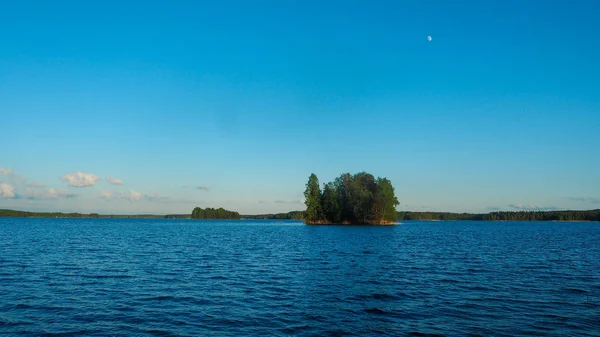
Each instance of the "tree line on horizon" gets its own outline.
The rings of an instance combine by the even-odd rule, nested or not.
[[[59,212],[35,212],[14,210],[0,209],[0,217],[13,217],[36,218],[135,218],[148,219],[152,218],[189,217],[189,215],[166,215],[144,214],[132,214],[128,215],[112,214],[84,213],[73,212],[69,213]]]
[[[241,219],[260,219],[264,220],[268,219],[287,220],[303,220],[305,216],[305,211],[291,211],[286,213],[271,213],[267,214],[245,215],[241,215]]]
[[[573,210],[555,211],[499,211],[488,213],[461,213],[439,212],[410,212],[402,211],[398,212],[398,220],[457,220],[502,221],[600,221],[600,209],[590,210],[577,211]]]
[[[575,210],[553,211],[499,211],[488,213],[463,213],[441,212],[398,211],[396,219],[400,221],[423,220],[458,221],[600,221],[600,209],[594,210]],[[304,220],[306,216],[306,211],[291,211],[293,212],[284,213],[253,215],[243,215],[242,218],[247,219],[273,219],[296,220]]]
[[[462,213],[440,212],[423,212],[401,211],[397,212],[396,220],[404,221],[417,220],[433,220],[450,221],[454,220],[491,221],[600,221],[600,209],[593,210],[575,210],[553,211],[503,211],[488,213]],[[190,218],[190,214],[179,214],[157,215],[149,214],[127,215],[117,215],[90,213],[36,212],[21,211],[17,210],[0,209],[0,217],[46,218],[157,218]],[[289,220],[304,220],[306,217],[306,211],[292,211],[285,213],[250,215],[240,215],[240,219],[266,219]]]
[[[397,215],[395,208],[399,203],[395,195],[394,188],[388,178],[374,177],[371,173],[361,172],[353,175],[346,173],[342,174],[333,181],[323,185],[323,189],[320,188],[318,177],[313,172],[309,177],[304,194],[306,208],[304,221],[310,224],[324,224],[328,223],[347,224],[383,224],[395,222]]]

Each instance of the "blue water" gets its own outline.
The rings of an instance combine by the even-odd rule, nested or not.
[[[328,336],[365,335],[600,336],[600,223],[552,223],[408,222],[394,227],[308,226],[292,221],[222,221],[94,219],[0,219],[0,335],[194,336],[209,335],[222,336],[265,335]]]

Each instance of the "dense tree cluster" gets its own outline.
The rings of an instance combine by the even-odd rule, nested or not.
[[[484,214],[457,213],[437,212],[398,212],[398,220],[460,220],[501,221],[600,221],[600,209],[595,210],[577,211],[568,210],[566,211],[509,211],[495,212]]]
[[[390,223],[396,220],[397,213],[395,207],[399,204],[394,192],[394,188],[388,178],[376,178],[367,172],[361,172],[353,175],[346,173],[341,175],[333,181],[323,185],[323,191],[320,187],[318,178],[314,173],[310,175],[304,195],[307,208],[305,214],[305,222],[311,223],[383,224]]]
[[[195,207],[191,215],[191,219],[240,219],[240,214],[237,212],[226,210],[222,208],[214,209],[216,208],[208,208],[204,209],[197,207]]]
[[[266,219],[289,220],[300,220],[304,219],[305,213],[304,211],[290,211],[292,212],[283,213],[269,214],[247,215],[242,215],[241,217],[245,219]]]

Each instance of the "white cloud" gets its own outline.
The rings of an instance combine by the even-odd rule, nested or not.
[[[71,186],[76,187],[87,187],[92,186],[97,183],[100,178],[93,174],[87,173],[77,172],[75,173],[70,173],[61,178],[62,181],[67,183]]]
[[[107,176],[106,179],[110,184],[117,185],[123,185],[123,181],[121,179],[113,178],[109,176]]]
[[[7,177],[12,178],[14,178],[20,180],[24,182],[26,181],[26,178],[23,176],[14,172],[12,168],[5,169],[2,167],[0,167],[0,174],[2,174]]]
[[[1,182],[0,183],[0,198],[4,198],[11,199],[16,197],[15,188],[11,185],[7,183]]]

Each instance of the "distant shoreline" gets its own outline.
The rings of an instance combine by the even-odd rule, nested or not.
[[[518,222],[600,222],[600,208],[595,210],[573,211],[538,211],[500,212],[494,212],[486,214],[453,213],[445,212],[411,212],[399,211],[397,220],[390,223],[378,224],[366,224],[386,226],[399,224],[405,221],[425,221],[429,222],[452,221]],[[97,218],[130,219],[192,219],[190,214],[104,214],[92,213],[36,212],[0,209],[0,218],[79,218],[90,219]],[[292,211],[285,213],[276,213],[249,215],[250,214],[240,215],[240,219],[230,219],[234,220],[294,220],[303,221],[303,211]],[[343,224],[333,224],[328,223],[307,223],[307,225],[352,225],[347,223]],[[218,219],[204,219],[206,220],[220,220]]]
[[[303,222],[307,225],[312,226],[392,226],[397,225],[402,223],[398,221],[385,221],[369,223],[351,223],[347,222],[339,223],[332,223],[327,221],[307,222]]]

